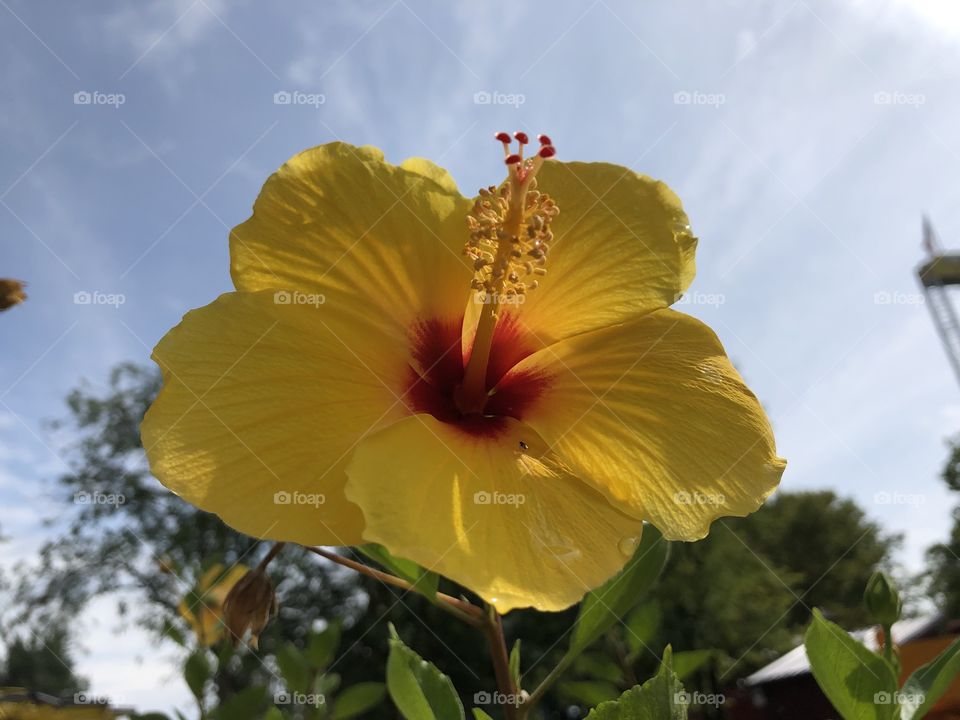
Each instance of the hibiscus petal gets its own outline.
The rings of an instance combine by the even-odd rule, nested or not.
[[[617,511],[595,490],[549,461],[543,441],[524,424],[505,418],[498,434],[474,436],[424,414],[404,419],[359,444],[348,467],[347,496],[362,508],[366,523],[364,539],[385,545],[394,553],[417,562],[473,590],[501,612],[528,605],[542,610],[558,610],[568,607],[618,571],[629,557],[620,548],[636,545],[622,540],[639,536],[643,524]]]
[[[706,535],[711,522],[720,516],[743,516],[756,510],[777,485],[786,463],[776,455],[772,430],[763,409],[730,362],[714,332],[694,318],[669,310],[659,310],[631,323],[564,340],[527,358],[514,372],[535,369],[552,377],[547,393],[524,414],[523,420],[536,430],[575,474],[591,481],[614,505],[657,526],[667,539],[696,540]]]
[[[332,142],[297,154],[267,180],[255,204],[252,217],[231,232],[232,277],[238,290],[282,289],[324,294],[329,302],[340,304],[357,318],[372,317],[380,333],[401,339],[417,318],[459,319],[473,273],[462,252],[467,235],[466,218],[472,204],[460,195],[448,173],[424,159],[410,159],[400,167],[387,164],[378,149]]]
[[[311,544],[353,544],[361,541],[362,513],[343,495],[344,468],[352,446],[365,434],[409,413],[394,394],[403,382],[404,362],[389,340],[356,326],[356,320],[339,305],[277,305],[273,291],[259,293],[227,293],[208,306],[192,311],[159,342],[152,357],[163,370],[164,387],[145,417],[141,432],[153,474],[166,486],[199,508],[218,514],[229,525],[252,536]]]
[[[554,234],[546,266],[547,273],[537,290],[527,293],[522,305],[515,309],[523,324],[535,334],[541,346],[578,334],[634,319],[643,314],[673,304],[690,284],[695,273],[694,254],[697,239],[690,232],[679,198],[665,185],[620,166],[604,163],[560,162],[548,161],[537,174],[538,188],[555,199],[560,210],[551,227]]]

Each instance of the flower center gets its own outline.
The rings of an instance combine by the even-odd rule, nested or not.
[[[506,181],[499,186],[482,189],[467,219],[470,235],[463,252],[474,262],[475,276],[471,285],[483,305],[472,349],[464,371],[463,380],[454,393],[455,404],[463,415],[483,414],[493,389],[487,384],[488,369],[501,306],[537,288],[540,276],[546,275],[545,262],[553,236],[549,226],[559,210],[552,198],[537,190],[536,175],[546,160],[554,156],[556,152],[548,136],[539,135],[540,148],[533,158],[524,159],[524,148],[529,142],[526,133],[514,132],[519,152],[511,153],[511,137],[504,131],[495,136],[502,143],[508,172]]]
[[[405,401],[413,412],[427,413],[474,436],[494,436],[506,428],[505,418],[521,420],[532,405],[549,387],[551,379],[544,371],[533,368],[519,370],[514,367],[523,359],[534,352],[538,346],[513,314],[504,314],[495,329],[488,358],[485,387],[491,388],[482,413],[463,413],[455,397],[464,380],[466,365],[461,340],[462,320],[447,322],[434,319],[417,323],[411,335],[411,350],[414,362],[409,369]]]

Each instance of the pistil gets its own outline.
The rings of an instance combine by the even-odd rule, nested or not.
[[[462,384],[455,395],[458,407],[463,414],[482,413],[489,396],[486,380],[490,352],[501,306],[517,303],[519,297],[538,287],[539,277],[546,274],[545,263],[552,235],[548,226],[559,211],[553,200],[536,189],[536,174],[546,160],[555,155],[555,150],[548,136],[539,135],[540,147],[533,159],[524,159],[524,148],[529,142],[526,133],[518,132],[513,135],[519,146],[519,153],[511,153],[511,137],[506,133],[499,133],[496,137],[503,145],[508,174],[506,181],[498,187],[483,188],[467,220],[471,235],[464,252],[474,261],[475,277],[472,284],[475,300],[483,304],[472,348]]]

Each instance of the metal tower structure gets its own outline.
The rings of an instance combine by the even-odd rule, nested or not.
[[[926,302],[931,314],[935,326],[947,353],[948,359],[960,382],[960,316],[955,308],[949,293],[950,286],[960,286],[960,253],[944,252],[928,217],[923,218],[923,245],[927,253],[927,260],[917,268],[917,274],[924,291]]]

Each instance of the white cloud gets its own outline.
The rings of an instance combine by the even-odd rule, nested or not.
[[[854,5],[874,19],[879,17],[892,26],[898,26],[903,30],[912,31],[916,29],[909,24],[904,28],[904,21],[920,21],[928,31],[953,37],[960,37],[960,5],[954,0],[887,0],[883,3],[876,0],[855,0]]]
[[[133,5],[123,5],[115,12],[104,19],[103,26],[106,35],[127,44],[142,57],[154,53],[156,58],[168,58],[201,42],[209,31],[218,24],[216,16],[223,17],[227,9],[225,0],[151,0]]]
[[[189,715],[195,711],[195,704],[183,678],[177,669],[182,659],[177,647],[169,642],[161,642],[141,628],[127,622],[121,630],[117,629],[116,603],[120,596],[98,598],[88,607],[80,618],[76,629],[80,647],[76,663],[78,674],[90,680],[90,695],[108,699],[112,705],[135,708],[138,712],[161,711],[169,713],[174,706]],[[136,597],[126,597],[127,602],[136,602]]]

